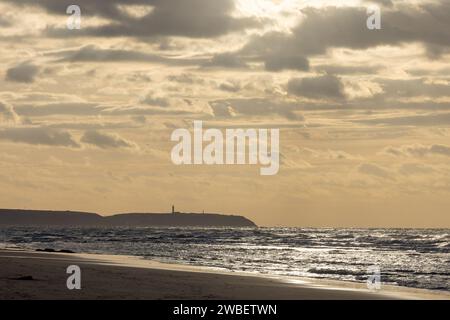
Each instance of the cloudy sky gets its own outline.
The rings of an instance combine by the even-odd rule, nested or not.
[[[243,214],[261,225],[316,226],[385,226],[450,227],[450,3],[446,0],[308,0],[118,0],[102,1],[82,0],[0,0],[0,207],[11,208],[79,210],[110,214],[120,212],[167,212],[173,203],[181,211],[201,211]],[[177,128],[191,128],[193,120],[203,120],[205,126],[217,128],[280,128],[281,163],[278,176],[259,176],[259,166],[174,166],[170,158],[172,131]],[[367,7],[374,3],[381,7],[381,31],[366,28]],[[68,30],[66,8],[72,4],[79,5],[82,13],[80,30]]]

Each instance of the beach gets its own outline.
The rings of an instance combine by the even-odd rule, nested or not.
[[[214,269],[161,263],[136,257],[86,254],[76,254],[37,252],[28,250],[2,249],[0,253],[0,300],[13,299],[148,299],[152,300],[167,299],[173,300],[182,299],[202,300],[207,299],[239,300],[254,299],[270,300],[337,299],[450,299],[450,293],[442,291],[435,291],[383,285],[380,291],[369,291],[364,283],[264,276],[252,274],[226,272]],[[67,290],[66,281],[69,276],[66,272],[68,265],[78,265],[81,270],[81,290]]]

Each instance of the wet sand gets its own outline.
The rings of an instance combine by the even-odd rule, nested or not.
[[[374,292],[370,291],[361,283],[307,279],[272,277],[240,273],[224,272],[212,269],[160,263],[135,257],[100,255],[50,253],[18,250],[0,249],[0,299],[170,299],[192,299],[196,300],[211,299],[235,300],[254,299],[274,300],[331,299],[450,299],[450,293],[437,291],[423,290],[383,285],[381,290]],[[69,275],[65,271],[69,265],[78,265],[81,269],[81,290],[67,290],[66,282]]]

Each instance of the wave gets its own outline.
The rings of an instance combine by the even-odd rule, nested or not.
[[[380,268],[383,282],[413,287],[446,290],[450,290],[449,276],[450,248],[450,229],[350,229],[272,228],[169,228],[144,227],[128,228],[123,227],[105,228],[66,228],[0,227],[0,240],[9,246],[14,245],[33,249],[52,248],[56,250],[66,249],[78,252],[133,255],[162,261],[214,267],[235,271],[246,271],[294,276],[308,276],[335,279],[362,281],[367,279],[367,267],[374,264]]]

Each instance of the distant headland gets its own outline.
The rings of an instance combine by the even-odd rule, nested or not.
[[[184,213],[176,211],[173,205],[171,213],[124,213],[107,216],[102,216],[96,213],[72,211],[29,210],[19,209],[0,209],[0,225],[33,226],[71,226],[90,227],[103,226],[107,227],[126,226],[155,226],[182,227],[187,226],[210,227],[256,227],[256,224],[243,216],[237,215],[228,215],[213,213]]]

